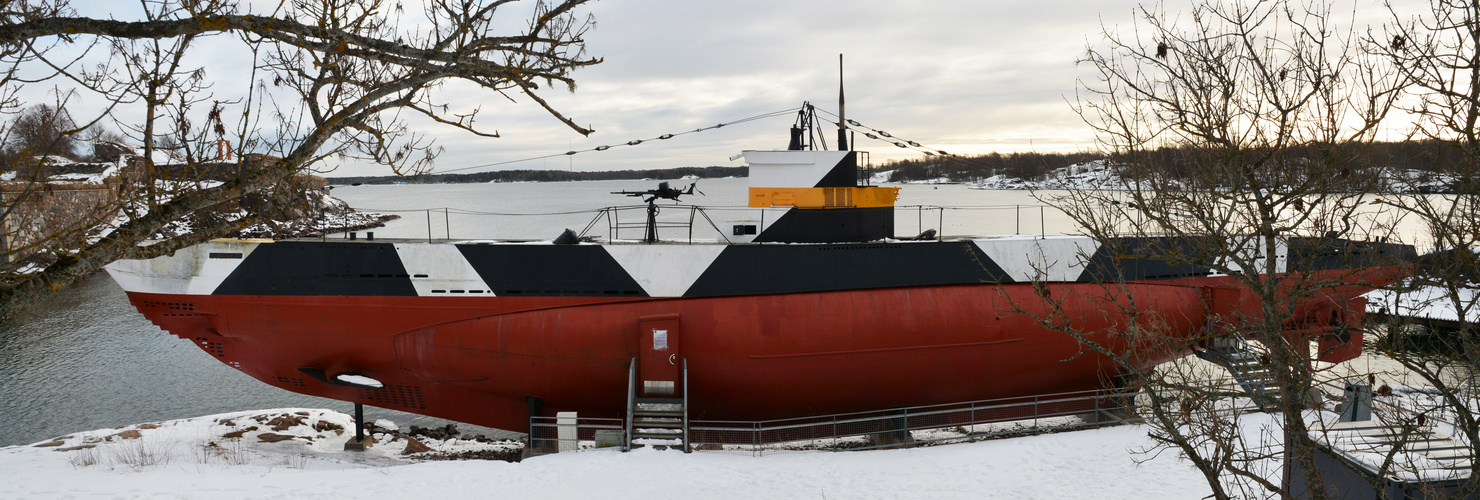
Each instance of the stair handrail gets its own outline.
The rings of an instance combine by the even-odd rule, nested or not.
[[[629,363],[629,379],[627,401],[627,416],[622,451],[630,451],[633,437],[633,425],[635,405],[636,369],[637,368],[636,357],[632,357]]]
[[[1250,395],[1250,399],[1262,410],[1268,409],[1274,398],[1269,394],[1268,388],[1257,379],[1249,377],[1248,366],[1236,366],[1233,357],[1236,355],[1242,358],[1255,355],[1254,347],[1242,333],[1234,331],[1217,338],[1211,347],[1203,350],[1195,350],[1194,354],[1200,358],[1218,365],[1226,370],[1233,379],[1234,383]]]
[[[688,416],[689,410],[689,394],[690,390],[688,376],[687,360],[683,357],[682,370],[683,383],[682,406],[683,451],[688,454],[692,451],[690,442],[689,431],[689,420]]]

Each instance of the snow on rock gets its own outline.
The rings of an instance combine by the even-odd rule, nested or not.
[[[376,428],[383,429],[390,431],[398,431],[400,427],[391,420],[383,419],[378,419],[373,422],[373,424]]]
[[[102,185],[110,178],[118,176],[118,166],[111,163],[84,163],[70,162],[66,165],[77,171],[52,175],[44,180],[50,184],[85,184]]]
[[[1457,175],[1408,169],[1392,169],[1384,172],[1380,180],[1381,190],[1387,192],[1438,193],[1454,193],[1454,187],[1461,180]]]
[[[341,200],[332,196],[328,192],[317,190],[306,190],[304,194],[310,208],[308,215],[247,226],[237,231],[237,237],[248,238],[282,238],[307,237],[334,232],[352,231],[383,226],[386,221],[398,219],[399,216],[357,211]],[[148,204],[141,200],[119,212],[111,222],[94,229],[95,233],[90,237],[89,244],[108,235],[131,220],[146,215],[150,209]],[[154,239],[164,239],[176,237],[193,232],[195,228],[190,217],[171,221],[154,235]],[[162,193],[172,193],[183,190],[174,181],[157,181]],[[217,212],[216,215],[230,219],[241,219],[248,216],[247,211],[239,209],[232,211]],[[188,185],[197,189],[206,189],[222,183],[218,181],[202,181]],[[170,200],[167,194],[160,199],[160,204]]]
[[[1048,190],[1071,189],[1102,190],[1126,190],[1126,182],[1121,178],[1117,169],[1104,161],[1094,161],[1088,163],[1071,165],[1051,171],[1044,180],[1026,180],[1014,176],[1002,175],[995,175],[972,185],[971,189],[996,190]]]
[[[62,166],[74,164],[78,162],[64,156],[56,155],[44,155],[39,158],[40,162],[45,165]]]
[[[888,171],[875,172],[871,175],[870,180],[872,184],[881,184],[890,182],[896,170],[886,170]]]
[[[224,414],[78,433],[31,445],[0,448],[0,467],[7,479],[0,482],[0,498],[173,497],[250,498],[407,498],[440,497],[559,498],[1118,498],[1202,498],[1210,492],[1197,472],[1168,452],[1156,457],[1131,452],[1152,445],[1143,426],[1126,426],[989,441],[905,449],[850,452],[778,451],[755,456],[749,452],[636,449],[626,453],[610,448],[561,453],[511,463],[500,461],[429,461],[426,453],[401,456],[408,441],[390,433],[375,434],[380,441],[363,453],[341,451],[354,426],[349,416],[329,410],[282,409]],[[425,439],[425,445],[442,454],[514,446],[518,443],[482,443],[456,439]],[[265,434],[289,437],[275,443],[259,438]]]
[[[400,218],[400,216],[356,211],[345,202],[323,191],[310,190],[304,192],[310,207],[316,207],[308,216],[276,221],[272,224],[258,224],[246,227],[239,231],[241,238],[284,238],[317,236],[325,233],[353,231],[383,226],[386,221]]]
[[[956,184],[959,182],[951,180],[949,177],[942,177],[931,179],[916,180],[904,181],[908,184]]]
[[[970,189],[993,190],[1013,190],[1036,189],[1030,186],[1029,182],[1017,177],[1005,175],[995,175],[970,186]]]

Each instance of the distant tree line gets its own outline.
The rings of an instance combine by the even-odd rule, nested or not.
[[[1115,164],[1124,165],[1132,161],[1147,163],[1173,177],[1185,177],[1195,175],[1196,166],[1206,164],[1207,152],[1190,147],[1164,147],[1139,153],[1138,159],[1133,160],[1123,155],[1106,155],[1098,152],[1046,153],[1031,152],[1002,154],[998,153],[976,156],[939,156],[891,161],[875,167],[875,171],[894,171],[891,180],[895,182],[947,178],[954,182],[975,182],[998,174],[1028,180],[1042,180],[1053,170],[1073,165],[1108,159]],[[1423,173],[1432,173],[1461,160],[1465,153],[1450,142],[1431,140],[1412,140],[1396,142],[1374,142],[1354,147],[1350,145],[1337,146],[1316,144],[1303,146],[1308,150],[1300,155],[1309,158],[1317,158],[1332,154],[1349,158],[1338,175],[1355,180],[1377,180],[1379,169],[1408,170]],[[1291,169],[1302,165],[1289,165]]]
[[[1075,153],[1038,153],[1034,152],[1002,154],[994,152],[986,155],[974,156],[936,156],[887,162],[874,170],[881,171],[894,170],[892,181],[901,181],[933,179],[944,177],[957,182],[970,182],[998,175],[1006,175],[1029,180],[1040,179],[1056,168],[1103,159],[1103,155],[1085,152]]]
[[[526,170],[513,170],[482,172],[465,174],[425,174],[413,177],[387,176],[328,177],[330,184],[340,185],[362,183],[369,184],[415,183],[428,184],[457,183],[522,182],[543,182],[648,179],[674,179],[689,175],[706,178],[743,177],[748,176],[748,167],[733,167],[710,166],[706,167],[683,167],[664,169],[600,171]]]

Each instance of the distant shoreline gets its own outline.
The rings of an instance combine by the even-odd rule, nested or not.
[[[327,177],[327,181],[332,185],[351,185],[434,184],[503,183],[589,181],[609,180],[676,179],[706,179],[748,176],[748,167],[733,167],[709,166],[705,167],[683,167],[663,169],[604,171],[519,170],[494,171],[465,174],[427,174],[413,177],[389,176]]]

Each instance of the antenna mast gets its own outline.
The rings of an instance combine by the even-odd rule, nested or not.
[[[839,54],[839,108],[838,137],[838,148],[841,152],[850,150],[846,135],[846,116],[844,104],[843,69],[843,54]]]

